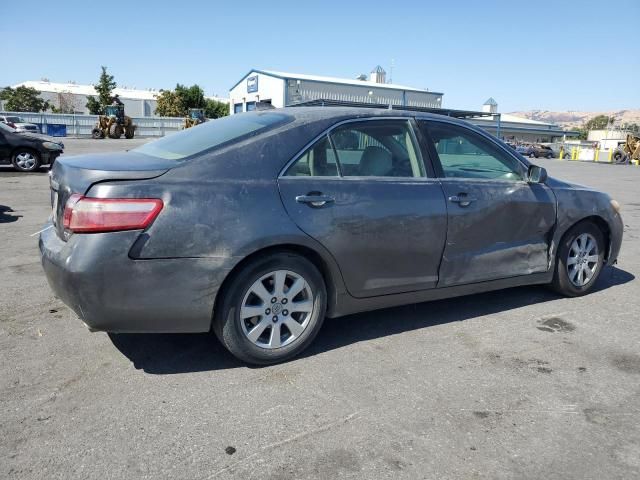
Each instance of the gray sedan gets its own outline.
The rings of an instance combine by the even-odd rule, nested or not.
[[[624,230],[617,203],[604,193],[546,177],[546,172],[485,132],[465,122],[427,113],[329,107],[301,107],[233,115],[168,136],[126,153],[61,158],[51,172],[52,217],[39,238],[42,263],[52,289],[93,330],[113,332],[213,332],[232,353],[248,363],[267,364],[292,358],[310,344],[326,318],[370,310],[523,285],[548,284],[564,295],[577,296],[590,292],[603,268],[616,262]]]

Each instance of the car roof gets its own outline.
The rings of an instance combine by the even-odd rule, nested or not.
[[[276,112],[289,115],[294,118],[295,123],[309,123],[321,121],[336,122],[352,119],[378,117],[382,118],[387,117],[397,117],[414,118],[438,120],[444,120],[476,129],[473,124],[454,117],[427,112],[422,112],[406,110],[359,107],[327,106],[305,106],[297,107],[293,106],[289,107],[267,110],[262,110],[245,113],[243,114],[257,114],[269,112]]]

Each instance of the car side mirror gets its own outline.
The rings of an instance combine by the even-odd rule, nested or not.
[[[546,169],[542,167],[535,165],[530,165],[528,173],[528,183],[545,183],[548,177]]]

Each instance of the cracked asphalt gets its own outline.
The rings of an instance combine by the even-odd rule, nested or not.
[[[380,479],[640,479],[640,298],[637,278],[640,273],[640,168],[553,160],[538,160],[553,176],[593,186],[609,193],[622,204],[626,232],[618,266],[605,270],[593,295],[574,299],[561,298],[542,287],[528,287],[384,310],[327,321],[313,346],[300,358],[278,366],[252,369],[238,362],[209,334],[161,335],[111,335],[91,332],[50,292],[39,263],[36,233],[50,213],[47,172],[27,175],[0,168],[0,473],[2,479],[118,479],[122,478],[257,479],[357,478]],[[67,154],[129,148],[138,142],[66,139]]]

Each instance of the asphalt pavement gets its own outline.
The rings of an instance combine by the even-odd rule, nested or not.
[[[314,344],[302,357],[277,366],[252,369],[232,358],[211,334],[157,335],[110,335],[91,332],[50,292],[39,262],[36,234],[50,213],[47,173],[19,174],[3,167],[0,176],[0,477],[12,479],[164,479],[299,479],[316,478],[417,479],[631,479],[640,477],[640,300],[637,278],[640,273],[640,167],[594,164],[553,160],[536,160],[555,177],[593,186],[609,193],[621,203],[626,231],[618,266],[604,270],[594,293],[583,298],[562,298],[542,287],[528,287],[371,312],[327,321]],[[131,148],[139,140],[66,140],[66,155]]]

